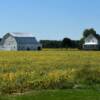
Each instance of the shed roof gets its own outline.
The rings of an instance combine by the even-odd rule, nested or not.
[[[93,36],[97,39],[100,40],[100,35],[98,34],[90,34],[84,39],[86,39],[90,36],[92,35]]]

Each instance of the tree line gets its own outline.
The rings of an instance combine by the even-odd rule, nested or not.
[[[63,38],[61,41],[55,40],[40,40],[41,45],[42,43],[43,48],[75,48],[82,49],[82,46],[84,42],[84,40],[87,36],[91,34],[96,35],[98,35],[95,30],[96,29],[91,28],[89,29],[85,29],[82,34],[83,34],[82,38],[79,40],[73,40],[67,37]]]
[[[79,45],[79,41],[77,40],[72,40],[69,38],[65,38],[61,41],[55,40],[41,40],[40,43],[42,44],[43,48],[77,48]]]

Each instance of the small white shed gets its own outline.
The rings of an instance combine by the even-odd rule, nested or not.
[[[99,50],[100,48],[100,36],[99,35],[95,35],[91,34],[87,36],[84,40],[83,49],[88,50]]]

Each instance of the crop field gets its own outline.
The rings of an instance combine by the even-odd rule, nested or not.
[[[20,52],[12,51],[1,51],[0,54],[0,94],[25,92],[28,91],[34,90],[49,89],[62,89],[89,88],[99,88],[100,86],[100,52],[98,51],[83,51],[71,50],[67,50],[45,49],[47,50],[39,51],[23,51],[25,52],[19,51]]]

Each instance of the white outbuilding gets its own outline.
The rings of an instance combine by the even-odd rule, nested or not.
[[[91,34],[87,36],[84,40],[83,49],[88,50],[100,50],[100,37],[97,33],[96,35]]]
[[[14,51],[21,50],[41,50],[42,49],[42,45],[36,40],[36,38],[31,34],[26,33],[28,34],[25,33],[13,32],[12,33],[8,33],[4,35],[0,43],[0,50],[16,50]]]

